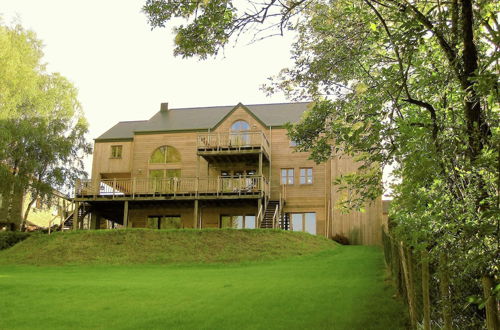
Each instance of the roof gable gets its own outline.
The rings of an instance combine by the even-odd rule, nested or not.
[[[221,106],[190,108],[170,109],[166,111],[159,111],[148,120],[125,122],[120,122],[107,131],[96,139],[96,141],[125,140],[132,140],[135,134],[150,134],[164,132],[189,131],[203,131],[216,129],[223,122],[237,109],[242,108],[264,127],[271,127],[282,126],[288,122],[294,123],[299,121],[303,112],[307,110],[310,103],[308,102],[294,103],[258,104],[246,105],[239,103],[235,106]]]

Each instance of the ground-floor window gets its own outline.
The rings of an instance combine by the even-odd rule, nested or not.
[[[255,215],[240,215],[234,216],[226,215],[222,215],[220,219],[220,227],[222,228],[251,229],[255,229],[256,227],[256,219]]]
[[[292,230],[295,231],[302,231],[307,232],[311,234],[316,234],[316,213],[292,213],[291,216],[291,222]]]
[[[182,227],[181,218],[179,215],[167,215],[165,216],[148,216],[147,223],[147,228],[156,229],[177,229]]]

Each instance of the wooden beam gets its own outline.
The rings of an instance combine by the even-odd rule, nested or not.
[[[73,216],[73,230],[77,230],[78,228],[78,212],[80,204],[78,201],[76,203],[75,201]]]
[[[128,219],[129,203],[127,199],[124,203],[123,216],[123,225],[126,229],[128,226]]]
[[[197,198],[194,202],[194,212],[193,217],[194,215],[193,224],[193,228],[198,228],[198,211],[199,202]]]

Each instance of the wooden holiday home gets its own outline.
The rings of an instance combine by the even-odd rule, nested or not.
[[[171,109],[163,102],[160,111],[148,120],[120,122],[95,140],[91,179],[77,182],[74,199],[77,204],[73,224],[75,229],[82,227],[83,215],[90,214],[90,228],[103,228],[103,219],[121,226],[133,228],[280,228],[331,237],[340,233],[356,244],[379,244],[383,218],[380,199],[367,206],[365,212],[341,213],[334,208],[340,196],[332,182],[337,176],[354,171],[357,165],[349,158],[335,158],[318,165],[304,152],[296,152],[284,126],[288,122],[298,122],[309,103],[264,104]]]

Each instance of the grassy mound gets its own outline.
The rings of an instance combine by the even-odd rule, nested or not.
[[[321,251],[335,248],[336,244],[322,237],[296,232],[288,232],[277,230],[236,230],[230,229],[176,230],[125,229],[127,230],[112,230],[61,232],[50,235],[36,235],[6,250],[0,252],[0,265],[17,264],[40,265],[97,265],[152,264],[234,262],[261,260],[270,260],[315,253]]]

